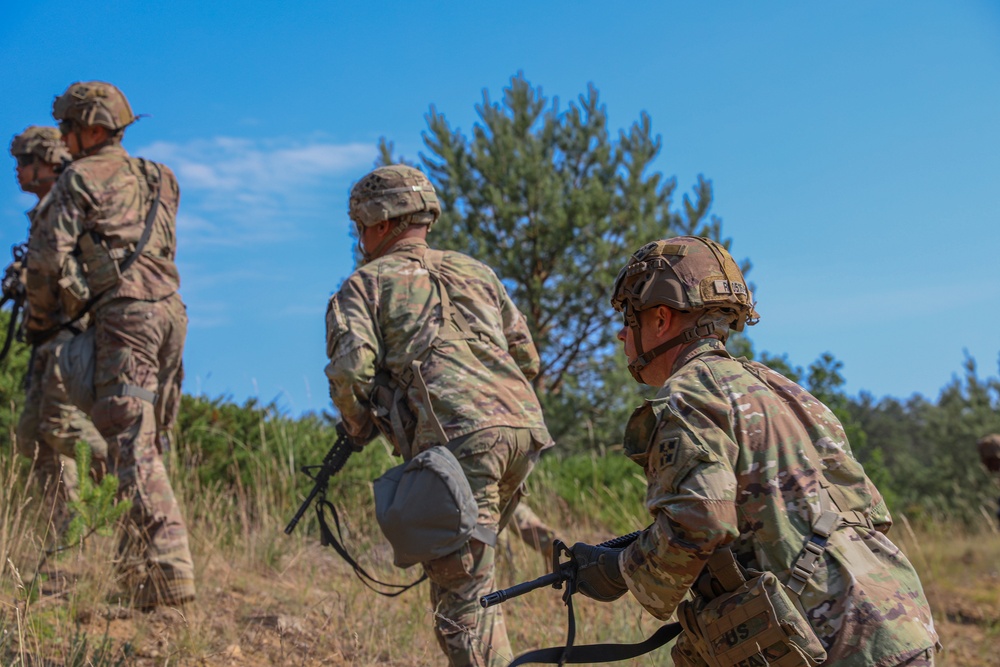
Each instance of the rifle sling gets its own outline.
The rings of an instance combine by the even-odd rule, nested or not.
[[[363,584],[377,593],[386,597],[395,597],[403,593],[427,579],[426,573],[410,584],[398,584],[383,582],[373,577],[355,561],[343,545],[343,540],[338,514],[333,504],[321,495],[315,506],[321,534],[321,545],[332,547],[341,558],[350,565],[355,573]],[[336,537],[329,527],[325,517],[324,506],[329,507],[337,530]],[[387,588],[398,589],[393,592],[386,592],[374,587],[373,583]]]
[[[682,628],[679,623],[670,623],[663,626],[643,642],[632,644],[594,644],[573,647],[572,656],[563,656],[564,652],[568,647],[553,647],[535,650],[522,654],[509,665],[513,667],[531,663],[558,664],[580,664],[614,662],[636,657],[660,648],[680,634]]]
[[[18,318],[22,304],[19,299],[13,300],[12,310],[8,324],[6,338],[2,350],[0,350],[0,362],[4,361],[8,354],[15,336],[15,332]],[[5,296],[4,301],[8,300]]]

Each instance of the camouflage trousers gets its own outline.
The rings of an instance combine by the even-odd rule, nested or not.
[[[194,572],[186,527],[161,457],[159,433],[176,418],[182,375],[182,355],[187,326],[187,315],[180,297],[175,294],[156,302],[128,299],[117,299],[101,306],[95,314],[95,387],[97,400],[92,411],[94,423],[107,440],[109,468],[120,479],[120,497],[131,499],[133,504],[119,549],[119,568],[137,606],[151,606],[184,602],[194,598]]]
[[[62,331],[51,339],[33,348],[27,374],[25,403],[20,415],[16,432],[18,449],[24,456],[33,459],[35,471],[43,490],[43,496],[57,526],[62,525],[68,519],[66,500],[77,500],[78,474],[75,458],[75,446],[80,440],[90,446],[93,476],[98,481],[106,470],[107,448],[106,442],[88,416],[71,403],[58,364],[58,348],[74,334],[68,331]]]
[[[520,539],[531,548],[540,553],[548,566],[550,566],[555,534],[553,530],[538,517],[535,513],[525,502],[521,502],[516,507],[512,516],[513,526]]]
[[[483,610],[478,601],[481,596],[494,590],[495,548],[474,539],[456,552],[423,564],[429,579],[436,637],[451,667],[494,667],[508,664],[511,658],[511,650],[501,608],[496,606]],[[529,428],[492,427],[457,438],[448,443],[466,474],[479,507],[479,523],[499,530],[505,525],[520,498],[521,488],[545,443],[533,438]]]

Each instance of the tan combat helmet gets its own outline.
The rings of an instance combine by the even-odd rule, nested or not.
[[[720,310],[734,315],[728,328],[741,332],[746,324],[753,325],[760,319],[754,308],[753,296],[737,264],[723,246],[708,238],[683,236],[648,243],[633,254],[616,278],[611,304],[618,311],[623,312],[625,324],[633,330],[633,340],[638,356],[628,367],[636,381],[641,382],[640,373],[654,358],[679,345],[716,333],[715,324],[700,325],[686,330],[648,352],[642,351],[639,312],[662,305],[684,312]]]
[[[113,132],[121,130],[137,120],[124,94],[112,84],[98,81],[72,83],[62,95],[56,97],[53,104],[53,117],[62,124],[68,121],[85,126],[102,126]]]
[[[978,440],[977,445],[978,451],[983,465],[992,472],[1000,472],[1000,434],[991,434],[983,437]]]
[[[60,132],[56,127],[36,126],[30,126],[11,140],[10,151],[11,155],[16,158],[31,156],[44,162],[60,167],[71,160],[71,156],[62,141]]]
[[[385,221],[394,221],[396,225],[390,234],[371,253],[362,252],[366,261],[376,256],[410,225],[432,225],[440,217],[441,207],[433,186],[425,175],[418,169],[404,165],[388,165],[376,169],[362,177],[351,191],[349,201],[349,216],[359,228],[370,227]]]

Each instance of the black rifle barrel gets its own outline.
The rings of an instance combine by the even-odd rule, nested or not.
[[[508,588],[492,592],[480,598],[480,603],[483,608],[487,608],[493,606],[535,590],[567,580],[574,576],[574,568],[571,562],[562,563],[560,571],[547,574],[528,582],[517,584]],[[643,531],[636,531],[626,535],[617,537],[597,545],[606,548],[623,548],[636,540]]]

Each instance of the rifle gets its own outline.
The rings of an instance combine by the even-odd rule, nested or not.
[[[9,352],[13,339],[21,337],[16,334],[18,317],[23,307],[26,296],[26,290],[21,280],[21,272],[24,266],[24,261],[27,254],[27,243],[14,244],[11,249],[13,260],[6,269],[2,281],[2,299],[0,299],[0,308],[8,302],[12,302],[12,310],[8,325],[6,338],[0,353],[0,363],[4,360]]]
[[[568,628],[565,646],[533,650],[518,656],[509,667],[532,663],[571,664],[612,662],[629,659],[649,652],[662,646],[677,636],[682,629],[679,623],[665,624],[645,641],[634,644],[597,644],[577,646],[573,654],[575,634],[575,617],[571,599],[576,590],[577,565],[569,548],[561,540],[555,540],[553,554],[553,572],[533,580],[490,593],[480,598],[480,604],[484,609],[535,590],[548,586],[558,589],[566,582],[563,599],[568,611]],[[636,540],[644,531],[636,531],[596,545],[608,548],[624,548]],[[562,553],[569,557],[567,561],[560,562]]]
[[[316,483],[284,530],[285,534],[291,534],[314,500],[319,496],[321,504],[324,500],[330,478],[335,475],[343,468],[353,451],[342,423],[338,422],[336,429],[338,436],[320,465],[303,466],[300,470]],[[322,520],[321,505],[317,504],[317,511]]]
[[[330,479],[342,469],[354,450],[342,422],[338,422],[336,426],[337,438],[320,465],[303,466],[300,470],[316,483],[284,530],[285,534],[291,534],[314,500],[320,529],[320,541],[322,546],[330,546],[351,566],[354,572],[363,583],[372,590],[387,597],[395,597],[426,579],[426,573],[413,583],[407,585],[382,582],[374,578],[361,567],[345,548],[338,514],[335,507],[326,497]],[[327,524],[324,509],[329,509],[337,531],[336,537]],[[398,590],[388,593],[375,588],[370,582]]]
[[[559,561],[561,551],[569,552],[565,548],[565,544],[556,540],[560,546],[555,547],[553,551],[553,571],[534,580],[514,585],[508,588],[492,592],[480,598],[480,603],[483,608],[488,608],[527,593],[550,585],[556,589],[560,589],[564,581],[575,581],[576,571],[576,563],[572,559],[564,562]],[[624,548],[636,540],[643,531],[636,531],[626,535],[617,537],[596,546],[607,548]]]

